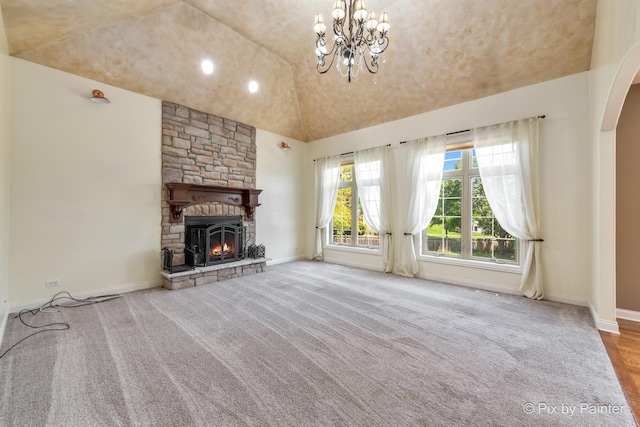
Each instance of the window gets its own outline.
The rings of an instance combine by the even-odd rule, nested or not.
[[[421,251],[422,255],[431,255],[516,264],[518,263],[518,241],[503,229],[493,214],[486,198],[477,166],[474,149],[469,149],[446,152],[444,170],[437,209],[431,222],[422,234]]]
[[[331,229],[331,239],[330,244],[343,246],[362,247],[374,249],[379,248],[379,234],[375,231],[366,223],[358,195],[355,174],[355,169],[352,161],[342,163],[340,169],[339,186],[336,205],[334,211]]]

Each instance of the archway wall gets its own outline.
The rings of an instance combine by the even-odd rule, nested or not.
[[[593,165],[593,248],[592,297],[593,305],[592,310],[597,328],[617,333],[615,289],[615,215],[615,129],[626,95],[634,76],[640,65],[640,3],[635,0],[599,0],[591,62],[590,96],[591,100],[591,141]]]

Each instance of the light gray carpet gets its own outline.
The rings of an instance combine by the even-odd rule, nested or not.
[[[580,425],[634,426],[635,422],[587,309],[555,303],[530,301],[522,297],[489,294],[470,289],[316,262],[304,261],[270,267],[266,273],[178,291],[152,290],[125,294],[119,300],[97,305],[28,317],[33,323],[69,322],[69,331],[39,334],[14,349],[0,361],[0,426],[228,426],[245,425],[268,426],[471,426]],[[2,349],[32,332],[11,317]],[[526,414],[526,403],[533,403],[533,414]],[[623,407],[617,415],[615,405]]]

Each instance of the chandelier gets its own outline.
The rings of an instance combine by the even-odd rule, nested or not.
[[[336,67],[343,77],[347,77],[349,82],[365,67],[371,74],[376,74],[379,67],[378,58],[387,49],[389,42],[387,35],[390,26],[387,12],[382,12],[378,20],[375,11],[368,13],[363,0],[336,0],[332,14],[333,20],[333,47],[328,51],[326,40],[326,26],[320,13],[316,14],[314,29],[317,37],[316,41],[317,71],[321,74],[326,73],[336,61]],[[325,58],[330,56],[330,60]]]

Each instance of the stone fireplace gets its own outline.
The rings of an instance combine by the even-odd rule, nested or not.
[[[247,125],[198,111],[184,106],[164,101],[162,120],[162,175],[163,183],[162,206],[162,227],[161,246],[173,252],[172,264],[190,266],[195,264],[196,268],[171,274],[163,272],[163,286],[169,289],[176,289],[214,282],[222,279],[265,271],[266,259],[246,259],[246,247],[255,243],[255,210],[261,190],[255,189],[256,161],[255,128]],[[218,249],[217,240],[222,240]]]

